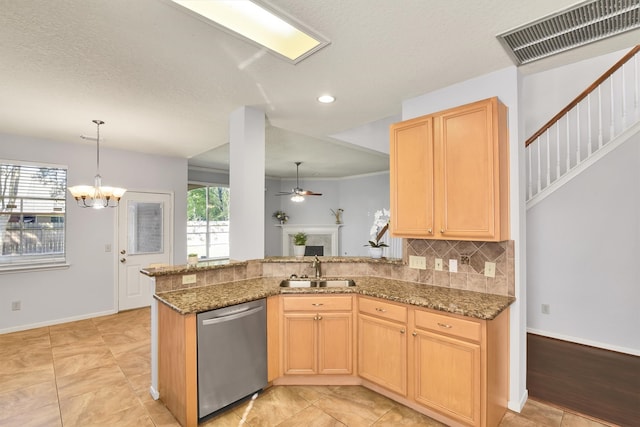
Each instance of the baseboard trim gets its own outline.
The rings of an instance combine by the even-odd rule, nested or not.
[[[154,400],[158,400],[160,396],[159,392],[152,386],[151,385],[149,391],[151,396]]]
[[[8,328],[2,329],[0,331],[0,335],[2,334],[16,332],[43,327],[61,324],[75,321],[84,320],[97,317],[114,314],[118,312],[117,310],[106,310],[108,311],[90,313],[82,315],[59,319],[52,320]]]
[[[508,401],[507,406],[508,409],[515,412],[520,413],[525,405],[529,397],[528,395],[528,391],[529,390],[525,389],[519,401],[517,402],[512,401]]]
[[[580,338],[541,330],[532,328],[527,328],[527,333],[533,334],[556,339],[603,349],[636,356],[640,356],[640,349],[633,349],[590,340]]]

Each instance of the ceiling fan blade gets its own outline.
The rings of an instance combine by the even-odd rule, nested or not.
[[[297,193],[304,196],[320,196],[323,194],[321,193],[317,193],[310,190],[303,190]]]

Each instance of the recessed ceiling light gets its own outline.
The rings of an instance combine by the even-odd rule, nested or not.
[[[261,45],[295,63],[300,61],[330,43],[298,22],[292,25],[293,18],[280,16],[273,11],[251,0],[172,0],[173,2],[182,6],[211,22],[220,26],[253,42]]]
[[[318,97],[317,100],[322,103],[331,103],[335,101],[335,97],[331,95],[326,94]]]

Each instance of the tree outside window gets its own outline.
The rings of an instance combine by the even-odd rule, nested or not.
[[[187,246],[188,254],[197,254],[200,259],[220,259],[229,257],[229,188],[217,186],[200,186],[191,184],[187,197]]]

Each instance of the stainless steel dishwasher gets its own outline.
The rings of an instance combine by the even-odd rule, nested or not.
[[[198,354],[198,417],[202,418],[232,403],[263,389],[267,384],[266,304],[265,299],[263,299],[197,314]]]

